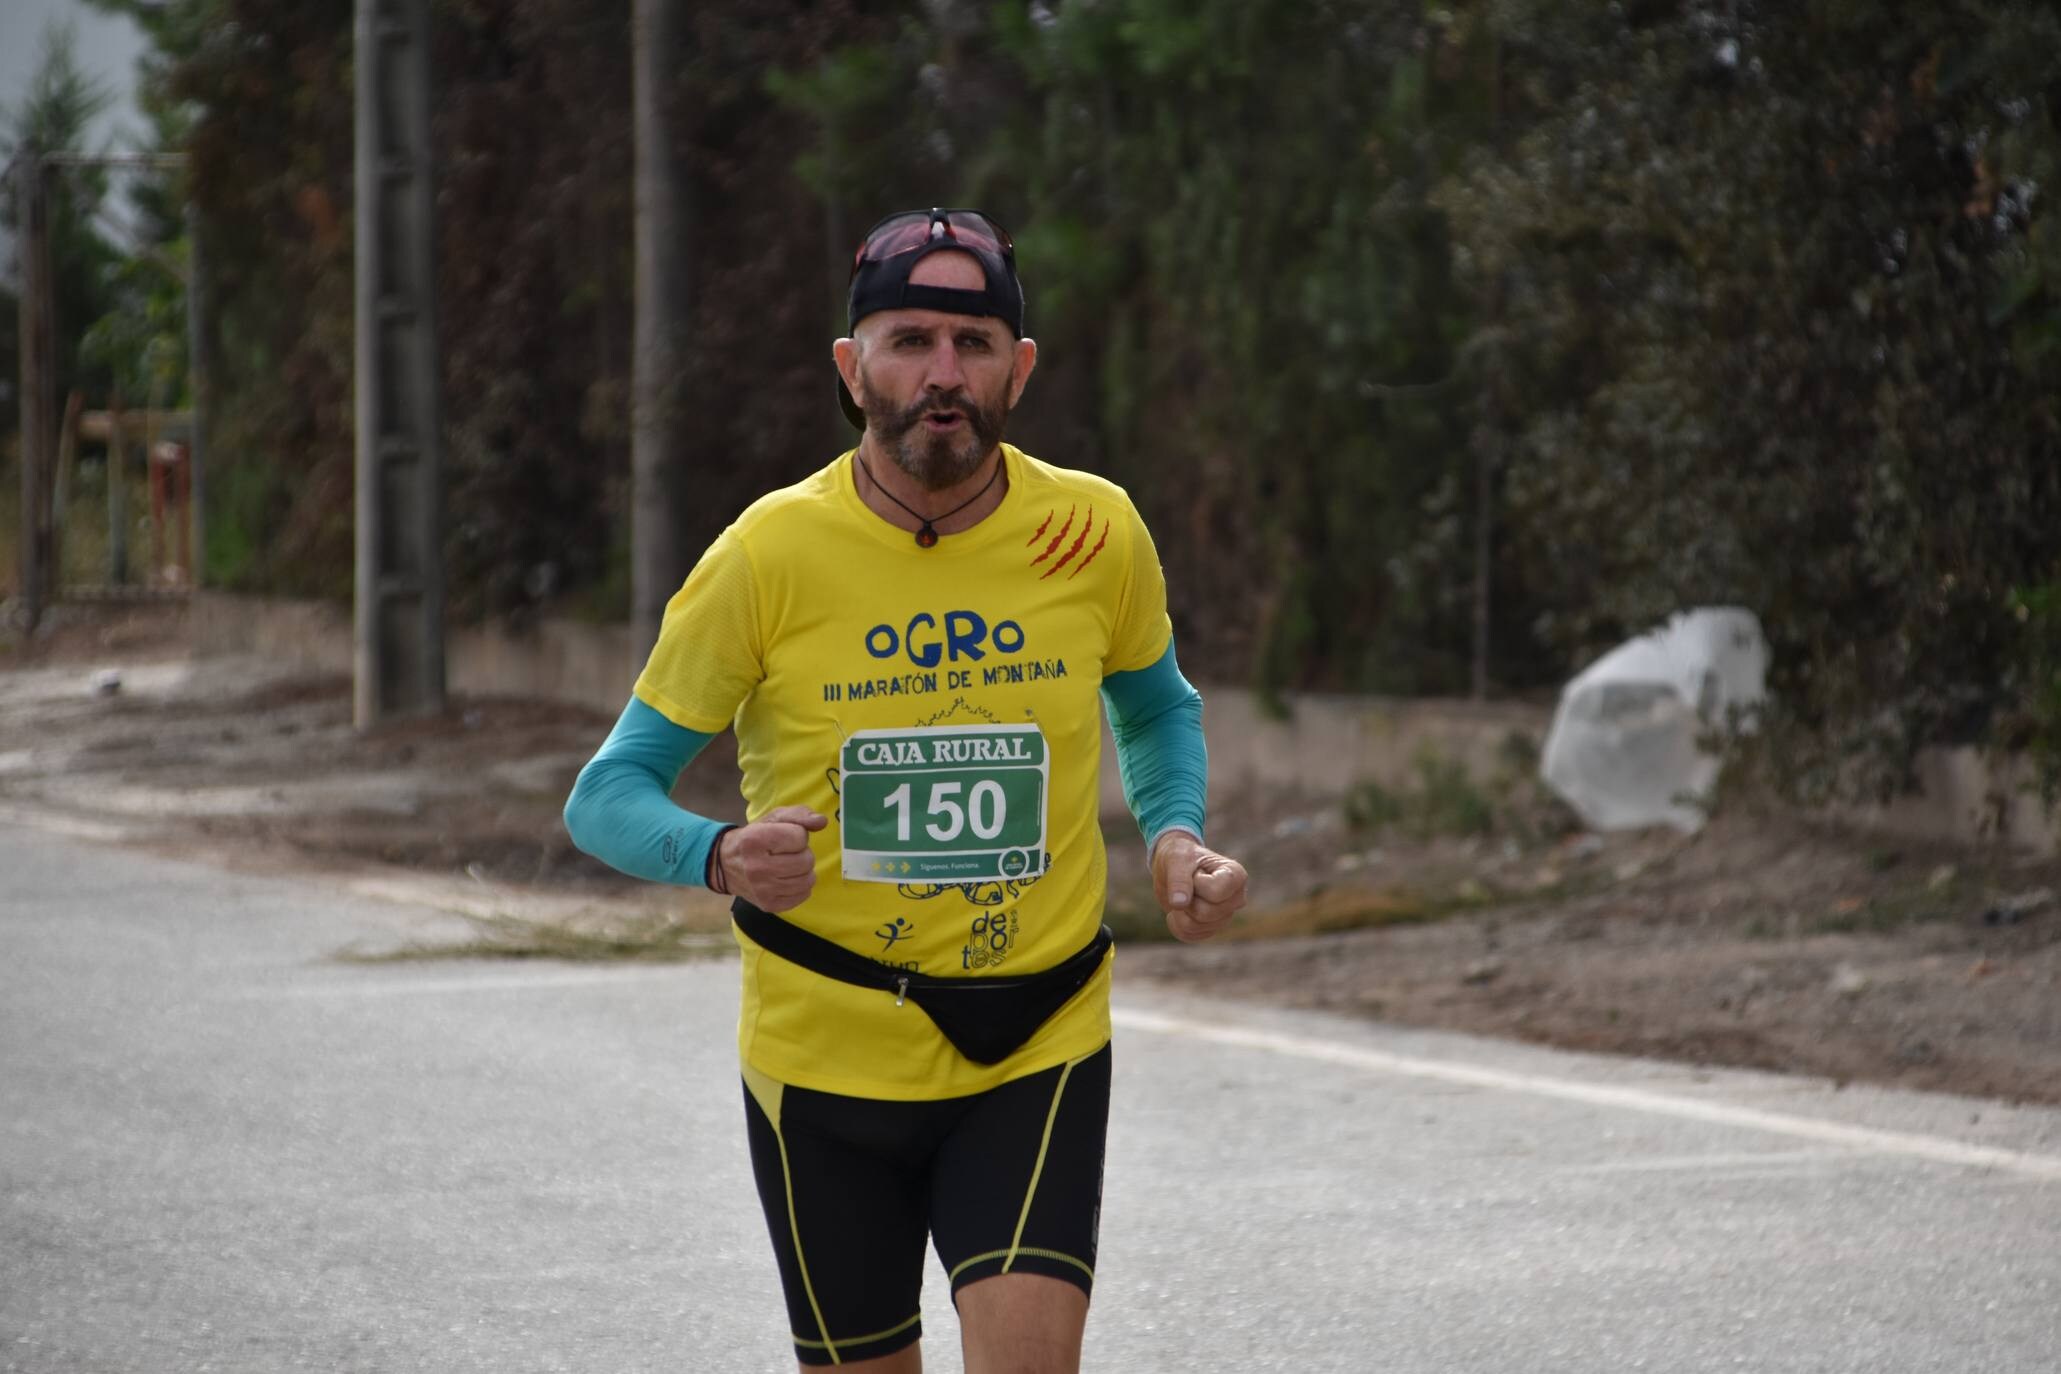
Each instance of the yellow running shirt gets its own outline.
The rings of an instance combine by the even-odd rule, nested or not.
[[[635,696],[680,726],[711,735],[734,723],[749,819],[783,805],[808,805],[832,820],[811,838],[817,883],[809,899],[783,917],[874,960],[938,976],[1020,975],[1051,967],[1089,942],[1101,921],[1107,864],[1098,821],[1101,681],[1108,674],[1150,667],[1171,643],[1162,572],[1148,533],[1123,490],[1098,476],[1046,465],[1004,444],[1008,488],[994,513],[927,550],[862,504],[850,451],[806,480],[758,500],[712,543],[671,603]],[[1092,1052],[1109,1038],[1109,964],[1005,1063],[983,1066],[960,1055],[914,1003],[818,975],[762,951],[739,932],[743,984],[738,1046],[745,1063],[781,1082],[843,1094],[903,1100],[966,1095]]]

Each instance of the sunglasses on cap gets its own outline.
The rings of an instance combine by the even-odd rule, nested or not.
[[[968,248],[993,254],[1013,267],[1013,241],[1000,224],[984,212],[976,209],[932,209],[928,211],[909,211],[890,215],[871,228],[855,254],[851,270],[854,277],[862,265],[917,250],[938,239],[946,239]]]

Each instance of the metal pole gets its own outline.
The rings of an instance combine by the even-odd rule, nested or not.
[[[17,556],[19,611],[24,632],[33,631],[41,615],[35,541],[36,480],[35,397],[37,391],[35,289],[32,238],[35,215],[35,155],[26,150],[11,169],[16,179],[21,221],[16,243],[19,296],[17,315],[18,342],[19,448],[19,496]]]
[[[1476,469],[1471,694],[1472,700],[1483,701],[1488,697],[1492,582],[1493,452],[1495,441],[1491,433],[1489,420],[1485,419],[1477,430],[1474,456]]]
[[[391,717],[438,712],[444,706],[445,672],[442,627],[440,406],[434,307],[433,208],[429,126],[429,26],[426,0],[357,0],[355,19],[356,438],[355,725],[366,730]]]
[[[209,410],[207,357],[206,276],[201,231],[201,219],[190,198],[185,210],[189,252],[186,292],[186,324],[191,424],[188,439],[188,496],[190,520],[191,555],[187,560],[188,586],[197,589],[202,585],[206,560],[205,517],[205,440]]]
[[[111,399],[109,410],[112,431],[106,454],[106,503],[108,527],[107,581],[110,587],[120,587],[128,581],[128,521],[126,495],[127,417],[120,394],[116,393]]]
[[[34,631],[54,592],[52,492],[56,419],[54,295],[50,246],[48,186],[44,158],[31,150],[19,162],[21,218],[17,243],[21,283],[18,323],[20,355],[21,496],[20,582],[24,631]]]

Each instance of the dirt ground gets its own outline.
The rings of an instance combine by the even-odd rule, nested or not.
[[[1463,837],[1354,828],[1337,799],[1242,797],[1212,816],[1212,841],[1253,870],[1255,907],[1226,938],[1195,948],[1164,940],[1128,817],[1111,817],[1112,919],[1123,939],[1120,978],[1589,1050],[1800,1072],[2005,1099],[2061,1104],[2061,862],[1990,848],[1931,846],[1854,833],[1773,809],[1718,815],[1701,834],[1493,833]],[[446,949],[548,957],[672,957],[722,946],[727,922],[720,900],[626,881],[572,848],[557,817],[571,780],[611,723],[590,711],[518,700],[457,700],[444,716],[356,735],[345,679],[300,677],[251,659],[189,660],[177,607],[64,612],[31,643],[0,644],[0,822],[191,856],[239,868],[320,874],[467,917],[479,938]],[[738,810],[733,757],[721,741],[682,778],[679,800],[724,815]]]

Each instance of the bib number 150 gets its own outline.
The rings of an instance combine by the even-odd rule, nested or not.
[[[1049,754],[1041,731],[1034,725],[990,724],[857,730],[848,737],[840,750],[839,812],[842,874],[846,879],[914,886],[1036,879],[1045,869]]]
[[[991,779],[975,780],[969,793],[959,779],[930,782],[925,812],[924,832],[936,843],[949,843],[969,829],[975,838],[991,841],[1001,835],[1007,820],[1007,799],[1000,783]],[[905,781],[888,792],[882,800],[883,807],[893,814],[897,841],[905,843],[912,841],[914,795],[911,784]],[[959,800],[965,791],[964,804]]]

